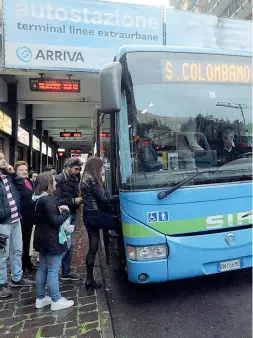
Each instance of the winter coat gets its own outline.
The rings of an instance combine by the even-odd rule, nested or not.
[[[20,207],[21,213],[21,217],[24,218],[32,218],[33,222],[35,217],[34,205],[34,201],[32,200],[33,192],[34,191],[30,190],[25,184],[25,189],[23,193],[20,196],[20,203],[21,209]],[[28,180],[30,183],[33,188],[32,183],[30,180],[29,180]]]
[[[149,142],[147,146],[141,146],[139,150],[138,157],[138,166],[140,171],[151,172],[156,171],[160,171],[158,170],[163,169],[162,163],[158,161],[157,151],[156,150],[155,145],[153,142]]]
[[[61,244],[59,242],[59,231],[60,227],[63,223],[69,216],[69,212],[65,211],[59,212],[59,205],[55,197],[50,195],[42,195],[40,196],[34,196],[33,198],[36,202],[35,209],[36,219],[35,223],[36,225],[34,237],[34,249],[39,252],[41,250],[48,254],[55,255],[61,254],[67,250],[67,243]]]
[[[83,200],[83,212],[87,211],[104,210],[104,205],[118,201],[118,196],[114,196],[110,197],[107,193],[106,191],[98,182],[93,176],[89,175],[85,175],[81,184],[81,193]]]
[[[63,172],[59,174],[56,178],[56,191],[55,196],[58,201],[59,205],[67,205],[69,208],[71,213],[75,213],[79,206],[75,204],[75,198],[79,197],[79,187],[78,178],[72,175],[73,176],[67,176],[67,175],[64,169]]]
[[[25,193],[26,185],[25,187],[24,179],[19,177],[16,173],[12,173],[14,174],[7,174],[7,178],[10,186],[10,190],[15,201],[18,211],[19,215],[20,213],[20,196]],[[5,224],[11,222],[11,210],[9,202],[7,197],[7,193],[3,182],[1,178],[0,179],[0,224]]]

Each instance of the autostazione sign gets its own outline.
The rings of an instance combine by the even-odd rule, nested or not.
[[[97,70],[104,64],[112,61],[118,50],[123,45],[148,45],[161,45],[163,42],[162,9],[158,7],[145,6],[129,4],[79,0],[56,0],[49,2],[42,0],[4,0],[4,9],[5,67],[31,69],[64,69]]]

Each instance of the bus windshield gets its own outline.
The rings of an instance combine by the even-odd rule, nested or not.
[[[127,116],[125,123],[120,123],[120,135],[127,135],[130,150],[126,151],[126,145],[122,140],[120,147],[121,172],[122,188],[128,190],[170,187],[201,169],[203,173],[186,184],[191,185],[232,182],[250,180],[252,171],[251,159],[252,155],[252,119],[251,58],[243,56],[162,52],[134,52],[125,54],[121,59],[123,67],[123,81],[126,94]],[[217,172],[208,169],[218,168]]]

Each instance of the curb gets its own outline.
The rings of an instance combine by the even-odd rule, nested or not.
[[[108,295],[106,283],[106,262],[105,257],[103,251],[103,242],[104,241],[100,240],[100,244],[98,252],[99,260],[99,265],[100,266],[95,269],[95,274],[98,279],[101,279],[102,284],[101,288],[97,290],[98,308],[100,318],[102,337],[105,338],[116,338],[115,334],[114,333],[113,322],[111,314],[110,307],[108,299]]]

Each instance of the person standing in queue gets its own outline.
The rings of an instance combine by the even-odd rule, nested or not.
[[[23,161],[19,161],[14,165],[14,169],[18,176],[24,180],[25,186],[25,190],[21,197],[20,201],[21,209],[21,224],[22,232],[23,248],[22,263],[23,271],[27,270],[30,272],[37,270],[31,261],[31,258],[29,254],[30,248],[30,244],[33,227],[35,219],[34,208],[32,197],[33,193],[33,186],[30,180],[27,178],[28,174],[28,164]]]
[[[51,304],[51,310],[54,311],[65,309],[74,305],[74,302],[61,296],[59,289],[59,276],[58,276],[62,261],[63,253],[67,251],[67,241],[60,242],[61,226],[68,217],[69,215],[69,208],[66,206],[60,206],[54,195],[56,184],[55,178],[51,172],[44,172],[38,176],[35,191],[33,198],[35,202],[36,224],[34,239],[34,247],[37,252],[39,252],[39,265],[36,277],[36,301],[35,308],[40,309]],[[49,291],[49,296],[46,295],[46,283]]]
[[[35,283],[23,277],[22,262],[22,234],[20,220],[20,197],[25,191],[25,187],[24,180],[17,176],[12,166],[7,164],[3,151],[0,151],[0,299],[8,298],[12,296],[12,292],[8,289],[7,264],[7,260],[10,254],[11,274],[11,286],[15,288],[20,287],[30,287]]]
[[[33,187],[34,190],[36,182],[36,181],[38,174],[36,171],[32,170],[29,172],[29,173],[28,177]]]
[[[107,205],[113,203],[117,203],[119,199],[118,195],[110,197],[104,188],[101,174],[103,163],[101,159],[95,156],[88,159],[85,167],[81,183],[81,193],[83,200],[83,219],[87,230],[89,241],[89,248],[86,259],[87,273],[87,278],[85,282],[86,289],[98,289],[101,285],[95,281],[93,272],[95,259],[99,243],[99,230],[102,229],[114,230],[119,229],[120,224],[117,223],[110,215],[103,211],[104,210],[103,205]]]
[[[81,168],[83,164],[79,158],[70,158],[66,160],[66,161],[64,170],[56,177],[56,193],[55,195],[60,205],[66,205],[69,207],[71,218],[71,224],[76,226],[76,213],[78,209],[82,203],[82,197],[80,197],[79,180]],[[82,278],[78,275],[74,274],[71,270],[72,261],[73,253],[74,249],[73,244],[75,236],[75,232],[73,232],[71,236],[71,244],[67,252],[63,258],[62,263],[62,280],[70,280],[77,281]]]
[[[56,171],[56,167],[53,165],[49,165],[47,166],[46,166],[44,171],[46,172],[50,171],[48,172],[51,172],[55,177],[57,172]]]

